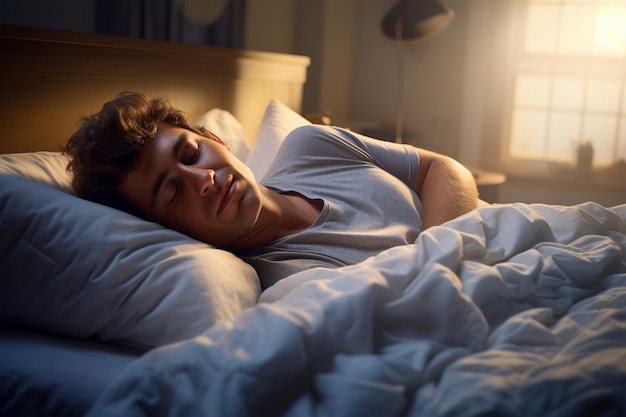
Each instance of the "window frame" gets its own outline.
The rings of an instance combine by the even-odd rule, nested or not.
[[[576,163],[576,147],[573,146],[570,155],[563,158],[544,158],[511,154],[511,142],[513,140],[514,116],[515,109],[523,107],[515,104],[516,85],[519,75],[536,73],[548,78],[550,89],[554,86],[556,69],[569,68],[584,74],[585,82],[589,82],[590,70],[594,78],[600,73],[605,77],[618,78],[621,90],[620,99],[621,103],[616,113],[611,114],[616,118],[616,128],[613,153],[617,154],[619,142],[620,149],[625,147],[626,125],[626,54],[621,56],[610,56],[606,55],[594,56],[590,61],[588,56],[576,54],[544,54],[527,52],[525,46],[527,23],[531,0],[522,0],[514,2],[509,12],[522,17],[515,19],[511,18],[508,47],[510,52],[507,60],[501,48],[506,42],[500,45],[499,53],[494,54],[507,64],[499,67],[501,73],[500,78],[504,87],[502,97],[491,99],[491,115],[502,114],[500,132],[495,135],[501,138],[498,145],[487,151],[487,159],[492,160],[491,166],[510,174],[531,177],[540,177],[551,176],[559,172],[566,175]],[[595,112],[584,108],[584,104],[575,111],[582,118]],[[550,103],[544,109],[547,118],[551,113],[562,110]],[[585,139],[581,133],[580,143],[584,143]],[[560,0],[554,4],[562,4]],[[497,57],[493,57],[495,65]],[[594,168],[601,167],[597,163]]]

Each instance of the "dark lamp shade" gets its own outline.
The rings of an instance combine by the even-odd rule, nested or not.
[[[384,17],[382,23],[382,30],[385,35],[390,38],[400,42],[413,43],[421,42],[431,38],[446,30],[454,18],[454,12],[439,1],[435,0],[399,0],[387,13]]]

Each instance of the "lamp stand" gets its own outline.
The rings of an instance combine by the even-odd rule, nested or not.
[[[447,29],[454,17],[454,12],[447,7],[439,0],[397,0],[393,7],[385,14],[381,26],[384,35],[396,43],[397,63],[397,102],[395,139],[398,144],[403,142],[404,82],[404,52],[403,48],[405,43],[411,43],[422,42],[435,36]]]
[[[398,20],[395,26],[396,59],[397,73],[397,88],[396,97],[397,101],[396,106],[396,128],[395,141],[399,144],[403,143],[403,135],[404,91],[403,92],[404,84],[404,61],[403,52],[402,31],[402,22]]]

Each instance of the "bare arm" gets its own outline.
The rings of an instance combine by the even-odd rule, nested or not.
[[[479,204],[477,187],[472,173],[460,163],[449,157],[421,149],[417,149],[420,160],[419,174],[414,189],[420,197],[424,208],[424,229],[443,223],[475,209]]]

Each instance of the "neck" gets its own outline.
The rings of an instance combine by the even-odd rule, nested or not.
[[[311,200],[295,192],[278,193],[264,186],[260,186],[263,202],[259,217],[250,233],[242,240],[236,243],[232,248],[241,250],[268,245],[273,241],[280,238],[303,231],[310,227],[320,214],[323,204],[322,200]]]

